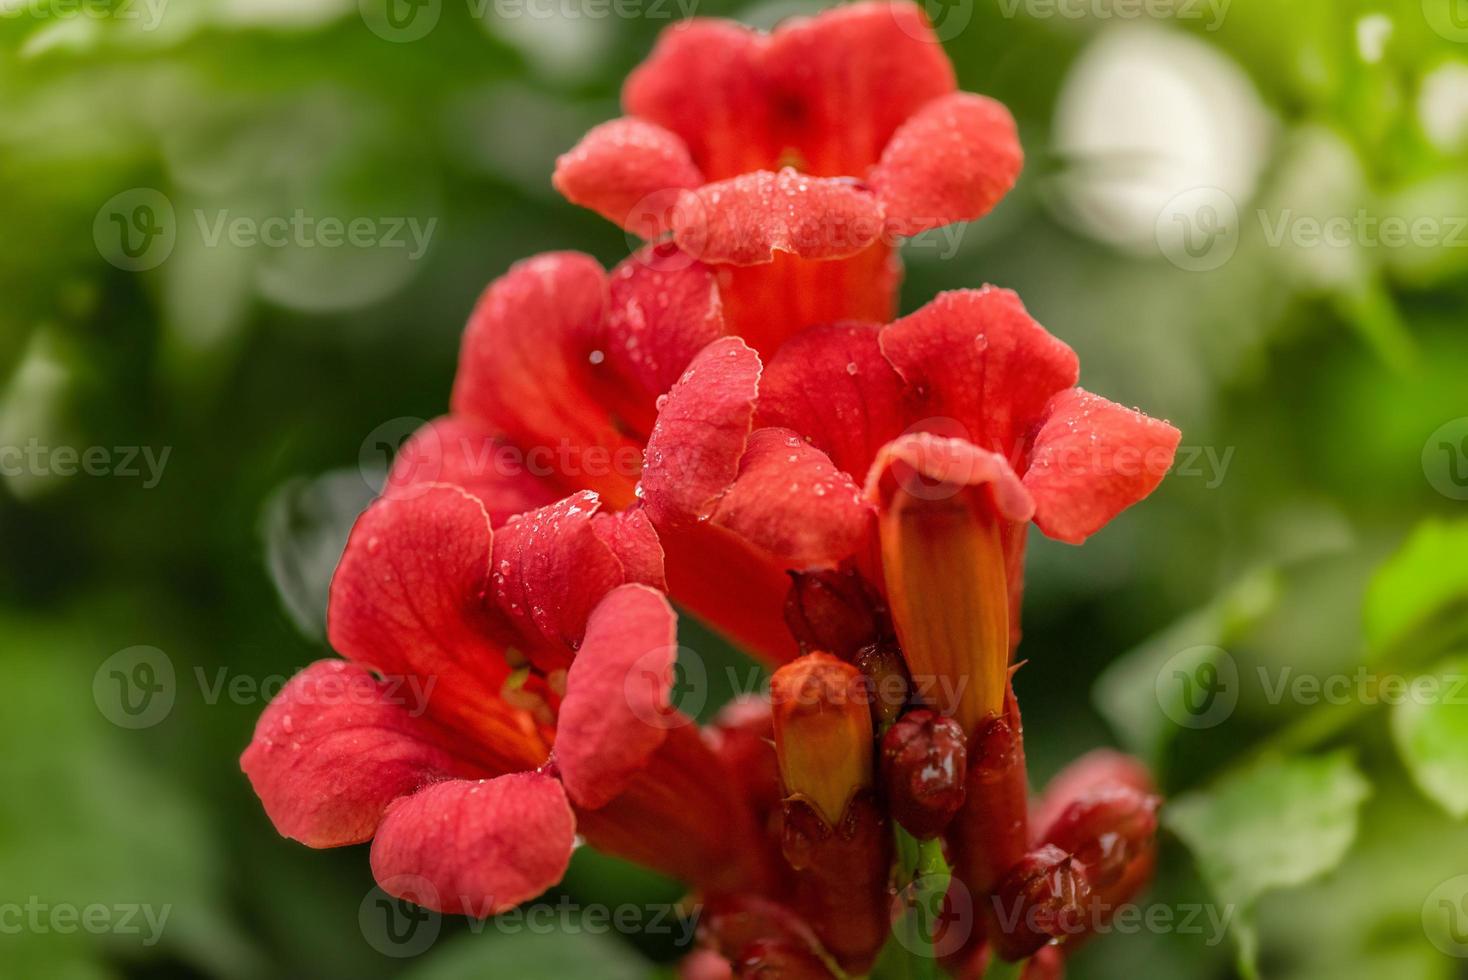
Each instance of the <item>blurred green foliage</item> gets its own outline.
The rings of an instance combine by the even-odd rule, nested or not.
[[[446,921],[429,951],[401,960],[372,947],[358,914],[373,887],[362,849],[316,854],[277,838],[235,764],[271,686],[320,656],[323,585],[372,472],[384,464],[372,435],[444,410],[462,321],[479,290],[517,258],[548,248],[580,248],[611,264],[629,248],[621,232],[558,199],[548,182],[555,155],[616,109],[617,86],[679,6],[641,4],[639,16],[524,15],[525,7],[445,1],[424,37],[390,40],[380,0],[134,0],[100,3],[31,0],[0,5],[0,446],[105,448],[107,475],[65,474],[59,460],[6,473],[0,495],[0,658],[12,692],[0,717],[0,902],[45,906],[136,903],[172,910],[157,942],[122,930],[3,929],[0,974],[27,977],[633,977],[664,969],[680,950],[669,936],[515,932]],[[1110,936],[1077,954],[1075,978],[1212,978],[1254,968],[1279,978],[1465,976],[1432,904],[1468,865],[1468,704],[1308,706],[1259,678],[1353,676],[1358,668],[1453,677],[1468,654],[1468,421],[1468,243],[1315,245],[1270,237],[1278,216],[1468,220],[1468,24],[1455,0],[1245,0],[1172,4],[1176,18],[1124,18],[1123,3],[933,2],[945,39],[964,87],[1004,99],[1018,117],[1030,164],[1016,193],[947,251],[909,246],[905,309],[944,289],[993,282],[1018,289],[1041,322],[1080,351],[1086,386],[1178,423],[1189,458],[1153,498],[1080,549],[1033,540],[1019,687],[1036,785],[1082,750],[1115,741],[1149,759],[1174,797],[1153,906],[1235,905],[1234,938],[1173,928]],[[1177,42],[1182,84],[1209,52],[1239,76],[1264,134],[1255,173],[1240,179],[1238,252],[1218,268],[1189,272],[1151,248],[1122,247],[1076,214],[1116,215],[1151,162],[1077,156],[1056,119],[1072,71],[1100,38],[1150,30]],[[215,221],[301,214],[430,227],[420,256],[413,247],[268,247],[209,239]],[[93,689],[102,662],[138,644],[164,651],[177,680],[173,710],[149,728],[114,725]],[[141,189],[162,195],[176,235],[166,258],[133,270],[108,236],[107,203]],[[582,905],[674,902],[673,885],[583,850],[562,890]],[[1166,678],[1215,679],[1222,664],[1235,670],[1237,706],[1208,728],[1178,722],[1181,693]],[[809,6],[782,2],[746,7],[710,0],[696,10],[766,24]],[[137,447],[169,453],[154,486],[121,463]],[[693,627],[684,642],[734,666],[738,656]],[[1220,147],[1237,143],[1234,117],[1202,117]]]

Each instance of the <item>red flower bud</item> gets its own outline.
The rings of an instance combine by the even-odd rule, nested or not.
[[[882,773],[890,814],[912,835],[921,840],[934,838],[943,831],[964,802],[967,771],[967,747],[963,732],[955,720],[922,708],[904,715],[884,736],[882,750]]]
[[[894,723],[906,708],[911,686],[906,663],[897,647],[884,643],[866,646],[856,656],[854,664],[862,672],[871,696],[871,704],[874,720],[878,725],[887,726]]]
[[[777,939],[759,941],[744,949],[734,964],[734,976],[742,980],[833,980],[833,974],[824,961],[812,950],[797,944]]]
[[[1084,867],[1088,882],[1097,890],[1108,888],[1116,883],[1136,859],[1146,853],[1152,845],[1157,825],[1156,811],[1160,801],[1155,797],[1125,786],[1113,786],[1094,790],[1070,804],[1046,833],[1046,841],[1072,854]]]
[[[1082,869],[1072,856],[1055,846],[1047,845],[1026,855],[1004,878],[993,897],[992,940],[1000,956],[1009,961],[1017,961],[1033,954],[1051,940],[1080,934],[1085,928],[1085,918],[1091,897],[1091,890]]]
[[[830,653],[850,662],[863,647],[878,640],[878,618],[875,601],[860,575],[847,569],[792,574],[792,584],[785,604],[785,618],[803,653],[819,652]]]
[[[1141,761],[1111,749],[1099,749],[1088,753],[1068,765],[1050,780],[1041,796],[1032,807],[1030,825],[1034,834],[1034,843],[1044,842],[1050,827],[1070,804],[1098,788],[1109,786],[1125,786],[1147,794],[1155,793],[1155,786],[1147,769]]]

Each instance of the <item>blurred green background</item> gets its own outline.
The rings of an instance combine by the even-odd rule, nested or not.
[[[616,109],[618,84],[671,19],[693,11],[767,26],[813,5],[712,0],[360,0],[0,0],[0,670],[0,977],[637,977],[668,970],[683,946],[665,930],[593,931],[562,915],[555,930],[432,921],[430,941],[406,946],[381,934],[365,848],[314,853],[277,837],[236,765],[265,697],[294,671],[322,655],[323,590],[349,525],[396,440],[445,408],[462,323],[478,291],[516,259],[548,248],[582,248],[611,265],[630,248],[623,234],[550,189],[553,158]],[[1171,798],[1158,885],[1140,904],[1174,916],[1086,946],[1072,963],[1073,978],[1210,977],[1450,978],[1468,969],[1468,693],[1376,705],[1374,680],[1332,700],[1284,685],[1303,677],[1462,677],[1468,634],[1468,5],[1454,0],[934,0],[930,8],[965,88],[1002,98],[1018,117],[1029,163],[1019,188],[984,222],[908,244],[904,310],[944,289],[992,282],[1019,290],[1038,319],[1081,353],[1084,386],[1179,424],[1185,449],[1160,492],[1080,549],[1033,540],[1019,687],[1036,785],[1085,748],[1117,743],[1150,759]],[[671,884],[584,851],[551,904],[662,907],[679,896]],[[120,709],[114,673],[166,687],[168,696],[135,716]],[[318,224],[264,243],[227,232],[298,214]],[[684,641],[721,665],[738,659],[693,627]],[[359,223],[361,242],[333,247],[322,219]],[[1195,693],[1216,688],[1223,706],[1198,715]],[[52,913],[101,907],[91,928]]]

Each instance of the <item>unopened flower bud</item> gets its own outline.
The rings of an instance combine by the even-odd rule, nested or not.
[[[1046,841],[1072,854],[1084,867],[1088,882],[1096,890],[1108,888],[1120,880],[1131,864],[1151,847],[1157,827],[1156,813],[1159,802],[1157,798],[1126,786],[1111,786],[1094,790],[1070,804],[1047,832]]]
[[[955,720],[921,708],[902,716],[884,736],[882,750],[883,780],[890,812],[900,825],[919,840],[933,839],[943,831],[964,802],[967,773],[967,749],[963,731]]]
[[[1150,773],[1140,760],[1111,749],[1099,749],[1090,752],[1069,764],[1051,779],[1032,808],[1030,824],[1039,843],[1045,841],[1050,828],[1064,811],[1075,801],[1101,788],[1123,786],[1151,795],[1156,791]]]
[[[1030,956],[1053,939],[1077,935],[1084,931],[1084,919],[1091,895],[1091,890],[1082,869],[1072,856],[1055,846],[1046,845],[1028,854],[1005,876],[993,897],[995,915],[990,921],[997,926],[990,937],[999,955],[1005,960],[1016,961]]]
[[[865,647],[857,653],[853,664],[864,674],[871,697],[871,706],[875,722],[881,726],[891,726],[906,708],[911,689],[907,666],[899,650],[889,643],[877,643]]]
[[[853,795],[873,783],[873,727],[866,686],[859,670],[835,657],[820,653],[804,656],[782,667],[770,681],[775,743],[781,777],[787,795],[807,800],[829,827],[838,825]]]
[[[876,642],[878,635],[878,618],[875,602],[861,576],[850,569],[792,574],[792,584],[786,600],[785,619],[803,653],[826,652],[850,662],[861,648]]]

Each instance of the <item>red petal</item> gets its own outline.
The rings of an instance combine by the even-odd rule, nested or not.
[[[460,487],[478,498],[488,512],[492,526],[499,526],[512,515],[546,505],[561,497],[545,468],[533,473],[535,468],[523,454],[471,420],[447,415],[425,424],[398,450],[382,495],[399,499],[420,494],[428,484],[448,484]]]
[[[872,512],[852,478],[837,469],[824,453],[808,444],[790,429],[767,428],[754,431],[740,463],[739,476],[717,504],[713,519],[793,569],[831,567],[857,550],[872,529]]]
[[[924,104],[953,90],[956,83],[952,67],[921,6],[905,2],[871,2],[842,5],[814,17],[793,19],[776,30],[769,40],[765,62],[775,106],[778,143],[797,149],[806,172],[823,175],[862,175],[877,159],[897,128]]]
[[[650,519],[640,506],[628,510],[610,513],[599,512],[593,520],[593,529],[623,565],[623,582],[645,584],[661,591],[667,591],[664,550]]]
[[[605,805],[622,791],[631,775],[643,768],[676,722],[670,719],[670,691],[677,652],[677,619],[664,596],[643,585],[627,585],[610,592],[590,617],[584,642],[570,670],[557,728],[556,757],[564,784],[577,805],[594,809]]]
[[[1075,387],[1057,394],[1049,404],[1045,420],[1037,436],[1024,482],[1036,501],[1036,523],[1047,536],[1078,545],[1122,511],[1152,493],[1171,466],[1181,434],[1175,427]]]
[[[636,445],[619,432],[609,409],[596,395],[598,383],[591,369],[607,306],[606,274],[592,258],[576,253],[550,253],[520,262],[487,289],[476,306],[464,336],[452,400],[453,412],[475,419],[528,453],[535,453],[560,472],[571,470],[569,485],[591,487],[618,507],[630,502],[635,478],[616,471],[606,460],[623,458]]]
[[[703,183],[703,176],[690,158],[688,148],[677,135],[657,125],[633,118],[620,118],[594,127],[572,150],[558,158],[553,178],[554,186],[571,202],[591,209],[624,228],[646,238],[655,238],[668,230],[649,206],[649,199],[664,191],[697,187]]]
[[[843,472],[863,477],[880,447],[903,431],[903,382],[882,354],[878,344],[879,327],[870,323],[812,327],[790,339],[768,363],[761,379],[756,425],[781,426],[795,430],[824,452]]]
[[[716,500],[736,478],[751,426],[761,370],[760,358],[737,337],[717,339],[698,354],[664,401],[647,447],[647,461],[641,484],[645,502],[654,523],[661,527],[691,524],[708,517]]]
[[[967,93],[955,93],[931,102],[903,124],[888,144],[868,180],[886,208],[889,230],[898,235],[911,235],[956,222],[976,219],[988,213],[1015,184],[1023,164],[1023,155],[1014,121],[1008,110],[995,100]]]
[[[663,31],[651,56],[629,76],[623,90],[623,103],[628,113],[656,123],[682,137],[695,163],[709,179],[715,180],[772,165],[779,152],[770,125],[771,107],[757,66],[767,40],[755,31],[730,21],[692,18]]]
[[[547,671],[567,666],[584,635],[591,610],[613,589],[625,582],[626,570],[607,540],[593,526],[600,503],[594,494],[584,490],[550,506],[520,516],[500,529],[494,540],[493,602],[516,631],[523,650],[536,665]]]
[[[316,662],[295,676],[264,710],[240,764],[279,833],[313,847],[333,847],[370,840],[390,802],[448,775],[479,776],[487,771],[454,753],[467,747],[421,718],[429,691],[394,680],[380,680],[362,668],[337,659]]]
[[[943,437],[928,433],[917,433],[900,437],[882,448],[867,475],[865,492],[868,499],[882,507],[896,484],[919,499],[946,499],[966,487],[989,486],[999,516],[1010,522],[1023,523],[1031,519],[1035,503],[1004,457],[959,439]]]
[[[332,583],[327,628],[332,646],[354,661],[393,678],[417,678],[425,685],[433,681],[429,711],[433,718],[475,735],[477,747],[503,771],[534,766],[544,758],[544,747],[528,716],[505,705],[498,695],[508,671],[501,646],[492,639],[496,627],[484,602],[490,583],[489,565],[493,538],[487,515],[477,499],[454,487],[430,486],[422,494],[406,499],[379,498],[356,522]]]
[[[379,885],[389,893],[439,911],[482,918],[502,912],[539,895],[560,881],[570,860],[575,836],[575,820],[559,781],[537,773],[518,773],[480,781],[455,780],[436,784],[392,805],[371,847],[371,866]]]
[[[797,657],[800,652],[786,622],[783,611],[791,582],[783,565],[753,548],[747,541],[721,527],[708,523],[664,529],[660,536],[665,549],[670,594],[679,603],[754,656],[776,666]]]
[[[608,376],[605,398],[628,428],[645,436],[655,420],[657,397],[668,390],[700,350],[725,333],[722,304],[714,272],[668,243],[646,247],[616,266],[609,281],[609,311],[601,349],[605,363],[597,371]]]
[[[952,69],[920,8],[910,3],[857,3],[786,23],[768,37],[723,21],[694,20],[664,32],[652,56],[629,78],[623,97],[628,111],[674,131],[684,138],[697,164],[712,180],[781,164],[783,155],[793,153],[800,168],[817,175],[862,174],[877,158],[895,129],[922,104],[955,88]]]
[[[1074,352],[1029,317],[1018,297],[1011,291],[987,287],[943,293],[913,314],[886,326],[879,337],[882,350],[917,397],[917,410],[930,417],[920,426],[955,436],[1015,460],[1018,446],[1040,420],[1049,397],[1073,385],[1080,369]]]
[[[682,194],[672,214],[674,237],[681,249],[705,262],[750,265],[770,262],[778,251],[810,259],[833,259],[855,255],[877,241],[883,229],[883,213],[877,198],[863,186],[847,178],[814,178],[787,167],[777,173],[764,169],[734,177]]]
[[[853,257],[834,260],[809,260],[779,252],[772,263],[750,266],[720,266],[718,273],[728,333],[739,336],[768,360],[789,337],[810,326],[851,321],[887,323],[896,315],[896,291],[901,278],[901,263],[886,243],[880,241]]]

